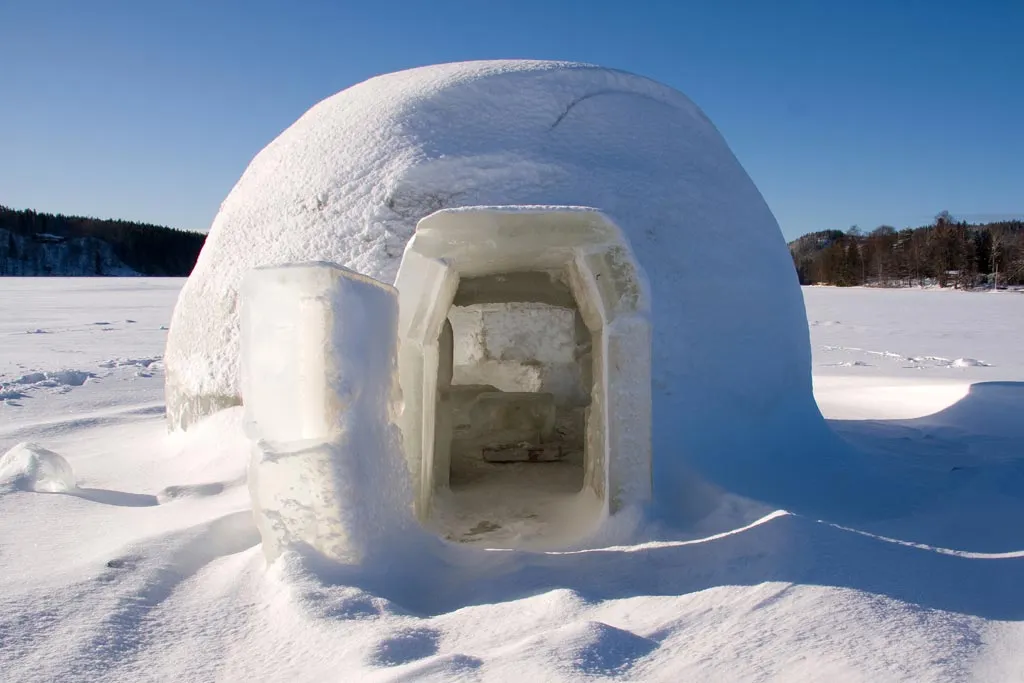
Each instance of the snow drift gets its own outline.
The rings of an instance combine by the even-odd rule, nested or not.
[[[557,680],[1007,681],[1019,679],[1024,651],[1024,524],[1024,423],[1023,297],[931,291],[812,288],[804,290],[811,319],[843,322],[812,327],[819,401],[835,428],[899,482],[906,499],[925,488],[929,498],[901,516],[881,507],[873,487],[859,490],[877,516],[866,523],[836,525],[836,517],[789,514],[721,494],[716,511],[681,531],[660,526],[624,545],[575,552],[493,551],[435,541],[443,553],[411,552],[357,570],[320,564],[305,554],[285,553],[268,571],[244,480],[249,449],[242,427],[243,408],[225,410],[182,433],[166,437],[154,380],[89,381],[77,390],[0,406],[0,454],[21,441],[36,442],[68,457],[80,487],[75,494],[49,495],[0,488],[0,669],[10,681],[345,681]],[[0,280],[0,362],[43,368],[76,367],[96,370],[111,358],[156,358],[164,343],[163,322],[182,283],[110,279],[92,282]],[[915,368],[904,359],[924,356],[985,359],[989,367]],[[761,467],[810,490],[820,482],[776,459]],[[659,467],[688,454],[659,442]],[[739,435],[764,418],[736,413],[733,425]],[[91,323],[139,319],[121,335]],[[673,427],[664,392],[658,392],[663,434]],[[897,352],[898,358],[834,349],[840,347]],[[801,430],[790,436],[797,452],[810,453]],[[834,361],[864,358],[872,367],[842,367]],[[755,340],[743,352],[768,364]],[[697,500],[691,495],[669,499],[682,507]],[[49,335],[24,334],[44,322]],[[721,459],[734,468],[742,453]]]

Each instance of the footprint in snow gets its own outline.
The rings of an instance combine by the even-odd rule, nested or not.
[[[380,666],[397,666],[428,657],[437,653],[439,645],[440,634],[438,630],[427,628],[409,628],[396,631],[388,637],[380,641],[374,648],[369,658],[371,663]]]
[[[209,482],[211,483],[188,485],[179,485],[166,487],[156,494],[156,499],[158,503],[163,504],[176,500],[187,498],[196,498],[207,497],[217,495],[224,491],[226,487],[231,482]]]
[[[530,656],[539,651],[546,651],[552,658],[563,662],[577,671],[593,676],[607,676],[616,677],[625,674],[636,661],[648,655],[659,647],[659,642],[596,620],[570,624],[539,634],[520,642],[509,652],[505,653],[505,657],[520,658]]]

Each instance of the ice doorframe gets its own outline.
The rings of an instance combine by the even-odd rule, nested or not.
[[[651,493],[651,419],[649,295],[646,280],[622,231],[600,211],[570,207],[470,207],[436,212],[421,220],[405,251],[395,284],[399,292],[399,376],[403,397],[402,426],[404,449],[411,473],[416,514],[423,521],[429,517],[435,489],[448,487],[450,449],[435,453],[438,394],[439,338],[461,278],[534,271],[563,271],[593,341],[591,404],[586,427],[584,485],[600,499],[603,516],[612,514],[626,505],[646,503]]]

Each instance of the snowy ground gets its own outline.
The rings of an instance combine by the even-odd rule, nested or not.
[[[1024,355],[1024,294],[969,294],[939,291],[805,288],[814,353],[816,397],[834,428],[856,447],[902,467],[947,478],[947,492],[936,502],[854,527],[777,511],[717,490],[717,510],[689,530],[648,529],[638,545],[565,553],[533,553],[460,548],[382,577],[343,574],[288,556],[267,571],[253,529],[244,479],[247,446],[239,434],[237,412],[227,411],[184,437],[163,433],[161,353],[173,303],[182,280],[126,279],[95,280],[0,279],[0,453],[28,439],[67,457],[78,481],[71,494],[42,494],[0,485],[0,670],[3,681],[224,681],[638,680],[915,680],[1024,680]]]

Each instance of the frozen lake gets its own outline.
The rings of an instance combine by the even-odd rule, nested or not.
[[[617,676],[626,680],[1021,680],[1024,670],[1024,419],[1024,294],[909,290],[805,288],[817,400],[835,430],[872,459],[879,479],[915,503],[859,521],[806,518],[708,487],[713,511],[683,531],[652,527],[638,545],[572,553],[490,553],[485,564],[467,558],[426,579],[412,573],[404,586],[374,584],[283,561],[267,572],[257,546],[244,480],[248,448],[233,410],[187,434],[167,437],[162,419],[163,345],[181,279],[0,279],[0,454],[20,441],[34,441],[67,457],[79,482],[75,495],[52,495],[0,489],[0,668],[6,680],[598,680]]]
[[[957,291],[806,287],[804,293],[812,345],[816,393],[826,417],[912,417],[936,411],[958,398],[970,383],[986,381],[1024,381],[1024,293],[965,293]],[[17,405],[0,406],[0,425],[99,406],[150,405],[163,401],[161,358],[173,306],[184,279],[162,278],[0,278],[0,381],[6,392],[23,394]],[[43,380],[47,387],[16,381],[34,373],[72,370],[92,376],[85,386]],[[71,392],[88,393],[90,398],[74,397]]]

